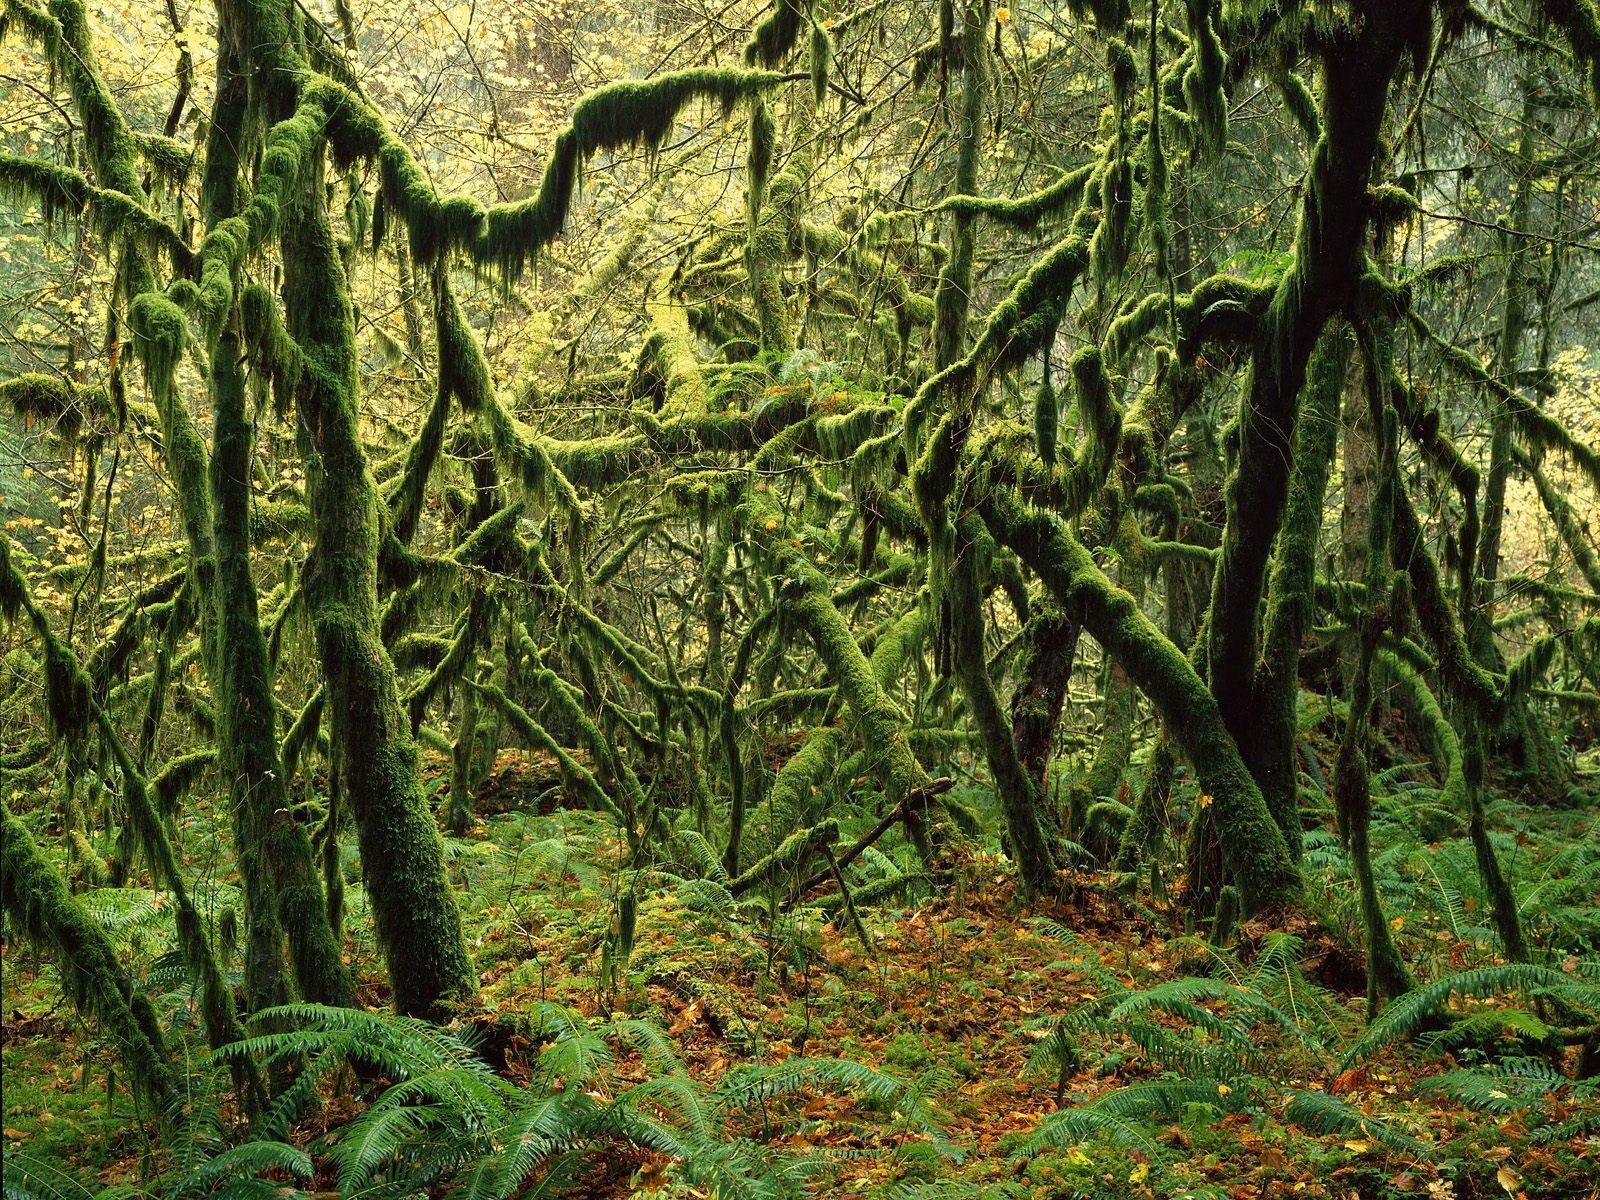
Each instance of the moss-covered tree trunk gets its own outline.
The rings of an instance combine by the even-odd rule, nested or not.
[[[1378,431],[1375,488],[1371,494],[1366,559],[1367,610],[1360,621],[1355,669],[1350,679],[1348,712],[1334,772],[1334,795],[1339,831],[1351,859],[1363,924],[1368,974],[1367,994],[1369,1015],[1374,1014],[1381,999],[1401,995],[1412,985],[1385,919],[1373,869],[1370,844],[1371,802],[1367,755],[1373,694],[1373,664],[1379,641],[1390,618],[1390,573],[1387,560],[1392,524],[1393,495],[1399,487],[1395,412],[1389,404],[1385,385],[1392,336],[1380,323],[1376,332],[1369,329],[1363,337],[1366,383],[1363,391],[1369,407],[1369,424]],[[1343,350],[1343,338],[1328,338],[1321,353]]]
[[[300,414],[314,459],[311,476],[316,539],[306,579],[307,603],[322,661],[327,690],[326,717],[360,846],[363,875],[397,1009],[406,1014],[443,1020],[476,991],[475,976],[463,941],[459,912],[443,867],[442,842],[421,788],[416,745],[398,695],[395,670],[379,634],[377,580],[380,527],[379,500],[359,434],[359,386],[353,317],[345,274],[325,208],[319,150],[281,230],[287,329],[306,361]]]
[[[259,615],[258,594],[250,558],[253,424],[248,408],[236,312],[210,350],[210,385],[214,421],[209,490],[215,561],[213,593],[206,599],[215,615],[214,699],[219,722],[219,755],[227,779],[250,927],[250,961],[262,974],[281,962],[285,933],[296,985],[302,998],[331,1005],[351,1003],[354,990],[329,921],[308,835],[291,811],[285,771],[279,753],[274,673]],[[248,117],[249,81],[238,69],[237,48],[225,28],[217,66],[217,90],[209,129],[202,196],[208,228],[215,228],[238,210],[239,154]]]
[[[1257,715],[1244,732],[1241,748],[1252,766],[1268,807],[1280,827],[1292,857],[1299,860],[1302,838],[1298,791],[1297,753],[1299,662],[1302,639],[1311,624],[1324,501],[1338,439],[1340,398],[1352,341],[1344,331],[1329,328],[1321,340],[1310,364],[1303,410],[1295,431],[1295,454],[1289,494],[1272,566],[1265,639],[1255,687]]]
[[[1011,702],[1012,740],[1015,753],[1043,806],[1048,793],[1048,770],[1054,747],[1054,740],[1072,674],[1080,626],[1068,619],[1053,601],[1044,596],[1035,600],[1022,634],[1022,646],[1018,663],[1019,681],[1013,690]],[[1052,824],[1058,824],[1058,814],[1049,814]]]
[[[1010,727],[994,689],[987,659],[982,579],[992,556],[993,540],[976,515],[968,515],[957,524],[957,552],[948,586],[953,666],[970,715],[979,733],[1002,811],[1009,850],[1015,861],[1025,890],[1041,891],[1051,884],[1056,868],[1048,824],[1042,818],[1042,787],[1036,787],[1017,754]]]
[[[48,950],[68,996],[81,1013],[106,1037],[116,1051],[134,1094],[159,1115],[173,1095],[175,1082],[166,1049],[164,1036],[148,998],[134,986],[103,928],[80,903],[23,826],[1,802],[2,837],[0,841],[0,895],[5,913],[32,942]]]
[[[1543,75],[1528,67],[1519,80],[1523,99],[1511,204],[1501,241],[1507,264],[1499,333],[1489,368],[1495,376],[1515,388],[1530,327],[1535,289],[1535,238],[1527,236],[1532,220],[1532,196],[1548,182],[1539,172],[1534,141],[1544,85]],[[1477,660],[1488,670],[1502,672],[1506,663],[1494,633],[1493,616],[1501,567],[1503,534],[1507,512],[1507,489],[1515,462],[1511,407],[1491,399],[1489,410],[1490,455],[1484,479],[1482,529],[1477,556],[1477,580],[1463,597],[1462,614],[1468,641]],[[1525,770],[1556,766],[1553,755],[1541,754],[1539,734],[1530,721],[1525,696],[1514,697],[1501,717],[1501,726],[1491,743],[1502,751],[1513,766]]]
[[[1209,684],[1230,730],[1240,738],[1253,774],[1262,766],[1246,735],[1258,717],[1254,676],[1260,651],[1259,614],[1269,557],[1287,503],[1299,403],[1309,361],[1325,325],[1341,305],[1351,304],[1362,272],[1368,212],[1367,194],[1393,75],[1417,27],[1426,28],[1427,7],[1416,0],[1403,0],[1366,11],[1361,22],[1337,35],[1324,55],[1321,70],[1321,135],[1313,150],[1298,222],[1293,262],[1280,280],[1255,334],[1248,388],[1238,421],[1236,466],[1226,488],[1227,519],[1212,588],[1207,655]]]
[[[1052,880],[1056,866],[1047,822],[1042,819],[1042,788],[1037,787],[1021,761],[989,671],[985,650],[984,577],[994,541],[974,514],[956,520],[949,564],[932,600],[941,610],[935,653],[943,669],[951,669],[979,733],[1004,820],[1008,846],[1017,863],[1025,889],[1042,890]],[[990,0],[976,0],[963,6],[960,45],[962,84],[957,121],[956,195],[976,193],[987,94],[988,32],[992,25]],[[975,214],[963,206],[953,213],[948,255],[935,289],[932,337],[933,365],[937,373],[951,367],[966,351],[975,248]],[[918,499],[934,542],[942,542],[951,480],[924,476]],[[943,428],[934,437],[947,436]]]
[[[1045,582],[1066,614],[1084,628],[1128,674],[1159,711],[1170,736],[1194,768],[1204,791],[1213,798],[1225,859],[1248,911],[1259,911],[1293,901],[1299,890],[1298,872],[1210,692],[1183,654],[1143,614],[1130,596],[1111,585],[1087,551],[1061,522],[1047,513],[1027,510],[1015,495],[995,487],[979,498],[980,513],[999,542],[1012,548]]]

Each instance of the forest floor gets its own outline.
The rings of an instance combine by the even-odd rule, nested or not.
[[[483,984],[477,1026],[495,1066],[517,1083],[530,1078],[539,1044],[517,1017],[547,999],[600,1019],[616,1012],[653,1019],[675,1042],[689,1076],[709,1086],[740,1064],[802,1056],[854,1059],[915,1082],[941,1126],[934,1130],[845,1093],[817,1089],[743,1115],[740,1132],[790,1155],[822,1154],[811,1190],[826,1197],[945,1196],[1234,1198],[1526,1197],[1530,1200],[1600,1197],[1600,1092],[1558,1088],[1538,1110],[1507,1102],[1484,1112],[1430,1091],[1429,1080],[1484,1053],[1431,1054],[1401,1042],[1341,1072],[1340,1043],[1361,1031],[1366,1001],[1359,961],[1307,917],[1298,929],[1300,965],[1289,993],[1295,1019],[1319,1031],[1314,1050],[1265,1037],[1256,1076],[1273,1082],[1240,1107],[1221,1084],[1216,1104],[1191,1102],[1148,1124],[1147,1143],[1091,1136],[1024,1156],[1018,1146],[1046,1115],[1161,1075],[1133,1038],[1105,1028],[1078,1035],[1076,1063],[1029,1069],[1053,1022],[1101,999],[1110,979],[1130,991],[1202,973],[1240,978],[1267,933],[1246,923],[1225,953],[1186,933],[1175,909],[1123,907],[1105,876],[1076,876],[1057,898],[1021,907],[997,862],[978,854],[958,863],[949,895],[862,913],[864,928],[808,910],[729,914],[695,909],[669,888],[641,896],[635,942],[625,970],[615,971],[601,951],[615,910],[615,842],[581,813],[487,817],[469,837],[449,842]],[[108,1108],[104,1057],[30,953],[6,947],[3,1044],[7,1143],[112,1184],[141,1175],[148,1147],[123,1098]],[[687,1196],[666,1157],[621,1147],[596,1165],[587,1196]],[[1366,1122],[1320,1131],[1291,1121],[1284,1098],[1290,1089],[1328,1093]],[[357,1112],[360,1102],[340,1097],[295,1131],[313,1151],[321,1134]],[[355,942],[353,955],[367,1003],[385,1003],[382,969],[372,946]],[[1444,969],[1482,960],[1481,949],[1443,940]],[[647,1078],[644,1063],[620,1057],[610,1082],[618,1087]],[[1516,1028],[1516,999],[1487,999],[1475,1012],[1503,1010]],[[335,1185],[330,1165],[310,1189],[329,1197]],[[1176,1035],[1182,1023],[1156,1014]]]

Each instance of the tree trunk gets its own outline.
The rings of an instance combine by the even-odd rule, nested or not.
[[[443,1021],[476,991],[476,980],[463,940],[458,909],[444,870],[442,842],[420,784],[417,751],[398,693],[394,668],[379,634],[377,587],[379,535],[378,497],[358,431],[359,385],[353,319],[346,280],[325,209],[319,151],[282,230],[285,311],[289,333],[307,359],[307,385],[301,391],[301,418],[315,458],[312,493],[316,540],[306,579],[306,599],[323,665],[327,691],[326,713],[361,851],[362,868],[379,944],[386,958],[395,1006],[404,1014]]]

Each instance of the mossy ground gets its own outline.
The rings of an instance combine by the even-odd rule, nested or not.
[[[955,856],[947,895],[862,908],[871,951],[848,923],[805,905],[785,914],[760,897],[734,914],[694,902],[669,885],[642,891],[631,959],[607,981],[603,966],[625,845],[604,817],[541,806],[554,770],[536,755],[503,754],[484,789],[487,810],[466,837],[447,839],[447,866],[464,899],[467,938],[483,982],[473,1016],[486,1052],[511,1079],[526,1079],[537,1051],[518,1015],[549,999],[598,1017],[619,1012],[651,1018],[676,1042],[690,1075],[709,1085],[739,1064],[801,1056],[851,1058],[923,1083],[945,1121],[935,1137],[862,1100],[816,1091],[748,1114],[746,1130],[786,1154],[828,1153],[812,1189],[821,1196],[885,1196],[919,1180],[969,1184],[984,1194],[1035,1197],[1328,1197],[1580,1197],[1594,1194],[1597,1111],[1588,1134],[1546,1141],[1532,1112],[1487,1115],[1428,1094],[1422,1082],[1454,1065],[1446,1055],[1403,1044],[1341,1074],[1338,1046],[1362,1028],[1365,988],[1359,960],[1345,948],[1336,901],[1320,906],[1327,923],[1302,916],[1289,931],[1302,939],[1307,998],[1332,1030],[1321,1058],[1269,1037],[1261,1046],[1274,1082],[1333,1093],[1374,1121],[1423,1141],[1424,1154],[1396,1152],[1356,1131],[1322,1134],[1293,1124],[1270,1095],[1244,1113],[1198,1103],[1147,1124],[1148,1145],[1132,1148],[1093,1138],[1022,1160],[1015,1145],[1064,1099],[1075,1105],[1161,1074],[1132,1041],[1113,1033],[1080,1035],[1080,1064],[1066,1077],[1028,1070],[1045,1023],[1094,1002],[1108,974],[1130,989],[1217,970],[1216,953],[1184,930],[1177,908],[1125,909],[1107,875],[1066,875],[1059,895],[1020,905],[1009,868],[980,846]],[[6,947],[4,994],[5,1137],[8,1146],[111,1182],[137,1177],[150,1150],[122,1092],[108,1109],[103,1050],[59,1001],[57,984],[27,950]],[[1480,910],[1456,928],[1423,897],[1397,903],[1404,953],[1429,976],[1494,959]],[[582,1195],[679,1195],[666,1158],[631,1149],[596,1164]],[[1520,880],[1534,880],[1589,822],[1579,809],[1518,810],[1527,837],[1512,868]],[[387,987],[350,856],[348,945],[362,1003],[383,1005]],[[294,1132],[315,1154],[320,1136],[355,1114],[363,1101],[341,1095]],[[1312,894],[1335,897],[1350,885],[1339,867],[1321,865],[1313,835],[1307,868]],[[172,935],[160,914],[136,927],[143,962]],[[1267,931],[1246,923],[1227,955],[1247,963]],[[447,793],[448,761],[431,757],[424,766],[436,803]],[[165,1015],[184,1010],[187,985],[168,981],[157,1002]],[[1572,1119],[1597,1101],[1557,1092],[1553,1112]],[[618,1083],[645,1079],[645,1065],[622,1057],[614,1070]],[[313,1192],[335,1187],[332,1163],[322,1159]],[[1516,1009],[1508,996],[1481,1002],[1479,1010]],[[1456,1050],[1461,1065],[1497,1049]],[[984,793],[962,791],[965,803],[992,803]],[[197,1054],[204,1039],[191,1027],[186,1040]]]

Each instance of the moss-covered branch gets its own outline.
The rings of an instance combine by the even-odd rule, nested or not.
[[[1170,736],[1193,766],[1204,791],[1212,796],[1227,867],[1250,911],[1257,911],[1293,901],[1298,894],[1299,877],[1279,831],[1226,726],[1214,698],[1181,652],[1139,610],[1130,597],[1110,584],[1088,553],[1064,525],[1048,513],[1029,510],[1010,492],[996,487],[979,498],[979,510],[997,540],[1013,549],[1042,579],[1069,618],[1082,625],[1126,671],[1161,714]]]

